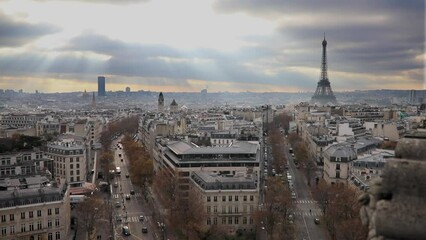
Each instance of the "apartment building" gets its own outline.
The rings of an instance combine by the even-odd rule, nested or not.
[[[22,178],[6,178],[0,179],[0,239],[7,240],[23,239],[40,240],[55,240],[68,239],[70,219],[69,189],[64,180],[51,181],[42,175]]]
[[[46,134],[59,134],[60,132],[60,124],[58,119],[49,116],[47,117],[42,119],[36,122],[36,136],[42,136]]]
[[[235,142],[226,147],[200,147],[194,144],[188,143],[184,141],[157,141],[154,151],[154,169],[164,169],[174,176],[178,176],[180,187],[184,190],[189,190],[190,173],[197,171],[212,171],[234,175],[238,172],[246,172],[252,175],[256,182],[259,183],[260,173],[260,146],[258,142]]]
[[[342,183],[346,184],[348,178],[350,174],[349,168],[351,161],[352,161],[357,159],[357,155],[356,151],[353,146],[345,144],[336,144],[329,147],[324,153],[324,179],[328,184]]]
[[[398,141],[407,131],[406,125],[404,122],[400,121],[382,121],[378,122],[365,122],[364,125],[366,129],[370,131],[372,135],[378,137],[387,138],[391,141]]]
[[[219,147],[227,146],[231,144],[235,141],[237,140],[237,132],[239,131],[234,130],[232,131],[220,131],[212,132],[210,135],[210,142],[211,146],[221,146]]]
[[[42,119],[46,117],[46,114],[17,114],[14,113],[10,114],[0,115],[0,125],[3,126],[8,126],[18,128],[22,128],[35,127],[36,123]]]
[[[28,175],[45,174],[50,175],[53,171],[53,159],[49,158],[39,149],[34,149],[32,150],[28,150],[16,152],[6,153],[0,154],[0,178],[21,176],[22,175]]]
[[[205,217],[203,226],[207,229],[213,226],[219,226],[224,229],[230,234],[235,234],[238,229],[243,232],[255,230],[254,213],[257,208],[259,200],[258,195],[258,185],[253,174],[247,174],[243,172],[239,172],[234,175],[228,174],[220,174],[216,172],[197,171],[191,173],[190,189],[194,189],[194,191],[202,202],[204,209]]]
[[[86,147],[83,141],[78,139],[77,137],[69,137],[57,141],[48,143],[47,146],[47,150],[46,154],[48,157],[53,159],[54,166],[54,170],[53,175],[56,177],[65,178],[68,183],[84,181],[86,180],[87,165],[86,154]]]

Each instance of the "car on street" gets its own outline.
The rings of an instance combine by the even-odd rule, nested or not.
[[[119,203],[118,200],[115,204],[116,209],[117,208],[121,207],[120,201]]]
[[[116,215],[116,220],[117,222],[121,222],[122,220],[122,219],[121,215]]]
[[[315,218],[314,221],[314,223],[318,225],[319,223],[320,225],[320,219],[319,218]]]
[[[139,216],[139,221],[144,221],[144,216],[142,215]]]
[[[142,233],[148,233],[148,228],[146,227],[142,227]]]
[[[135,195],[135,191],[134,190],[130,190],[130,194],[133,195]]]
[[[297,193],[293,192],[291,194],[292,199],[296,199],[296,194]]]
[[[118,187],[118,182],[114,182],[114,187]]]
[[[130,236],[131,235],[130,230],[128,226],[123,226],[122,229],[122,233],[126,236]]]
[[[130,177],[129,174],[126,174],[125,177],[128,178]]]
[[[127,199],[125,200],[130,200],[130,194],[126,194],[125,198]]]

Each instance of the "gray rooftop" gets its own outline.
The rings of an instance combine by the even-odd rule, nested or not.
[[[197,155],[208,154],[257,154],[258,144],[249,142],[235,142],[231,146],[227,147],[200,147],[184,142],[178,141],[180,142],[172,142],[168,144],[168,148],[176,154],[178,155],[189,154]]]
[[[194,182],[202,188],[206,190],[228,190],[253,189],[257,189],[256,179],[251,175],[241,174],[243,175],[220,175],[216,173],[212,172],[207,172],[200,171],[196,172],[193,172],[191,176]]]
[[[30,176],[32,177],[18,178],[4,178],[0,179],[0,208],[4,208],[18,206],[33,204],[38,203],[55,201],[59,201],[63,200],[64,195],[67,188],[67,185],[64,180],[57,182],[51,182],[47,177],[43,176]]]

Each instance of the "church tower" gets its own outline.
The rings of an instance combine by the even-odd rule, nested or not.
[[[92,99],[92,108],[96,108],[95,92],[93,92]]]
[[[158,99],[158,110],[159,112],[163,112],[164,110],[164,97],[162,92],[160,92]]]

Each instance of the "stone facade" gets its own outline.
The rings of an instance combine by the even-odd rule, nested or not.
[[[369,229],[368,240],[405,239],[423,239],[426,235],[426,182],[424,177],[426,173],[426,132],[417,132],[419,133],[407,136],[399,141],[395,154],[397,158],[389,160],[384,172],[383,177],[375,182],[371,187],[368,193],[359,198],[363,205],[360,213],[363,224],[368,225]]]

